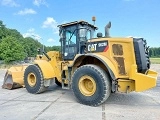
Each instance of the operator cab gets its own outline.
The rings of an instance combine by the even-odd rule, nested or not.
[[[85,50],[87,40],[92,39],[94,35],[94,31],[98,28],[93,25],[88,23],[89,22],[83,21],[74,21],[76,22],[65,23],[67,24],[58,25],[59,29],[59,33],[61,45],[62,58],[65,60],[73,60],[76,54],[83,54],[85,53],[84,49]]]

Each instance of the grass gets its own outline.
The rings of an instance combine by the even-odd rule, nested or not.
[[[152,64],[160,64],[160,58],[150,58]]]
[[[14,65],[8,64],[0,64],[0,69],[7,69],[11,67],[12,66]]]

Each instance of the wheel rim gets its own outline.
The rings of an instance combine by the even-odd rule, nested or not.
[[[32,87],[36,85],[36,77],[34,73],[30,73],[29,72],[28,77],[27,81],[28,79],[28,84]]]
[[[79,87],[79,89],[83,95],[87,96],[91,96],[95,93],[96,89],[96,85],[95,81],[92,77],[85,75],[86,76],[82,76],[79,81],[79,85],[78,83]]]

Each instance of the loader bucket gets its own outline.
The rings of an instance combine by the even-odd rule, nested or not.
[[[24,75],[24,71],[28,65],[20,65],[18,66],[14,66],[8,69],[4,77],[4,81],[2,87],[2,88],[7,89],[11,89],[9,90],[13,89],[20,88],[24,86],[23,75]]]

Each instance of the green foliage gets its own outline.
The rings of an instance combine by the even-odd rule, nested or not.
[[[159,57],[160,57],[160,47],[154,47],[153,49],[153,47],[149,49],[149,56],[152,57],[156,57],[154,58]]]
[[[6,33],[7,29],[3,23],[4,22],[0,20],[0,43],[2,39],[2,38],[6,37]]]
[[[45,49],[47,52],[50,51],[60,51],[61,49],[61,47],[59,46],[47,46],[49,47],[45,47]]]
[[[26,37],[28,38],[24,38],[22,43],[24,47],[24,50],[27,56],[30,57],[35,57],[37,54],[37,49],[42,47],[42,44],[39,42],[30,37]]]
[[[37,54],[37,49],[40,48],[42,49],[42,45],[43,46],[39,41],[35,40],[34,39],[30,37],[24,38],[23,37],[16,29],[12,29],[6,28],[6,26],[2,23],[4,22],[0,20],[0,60],[5,60],[5,62],[15,61],[17,60],[21,60],[25,58],[23,57],[35,57]],[[51,51],[60,51],[60,46],[52,46],[48,47],[44,46],[46,52]]]
[[[10,37],[3,38],[1,43],[0,46],[0,55],[3,60],[7,63],[12,62],[10,61],[23,60],[25,56],[24,52],[24,48],[23,47],[18,41],[15,37],[9,36]]]

